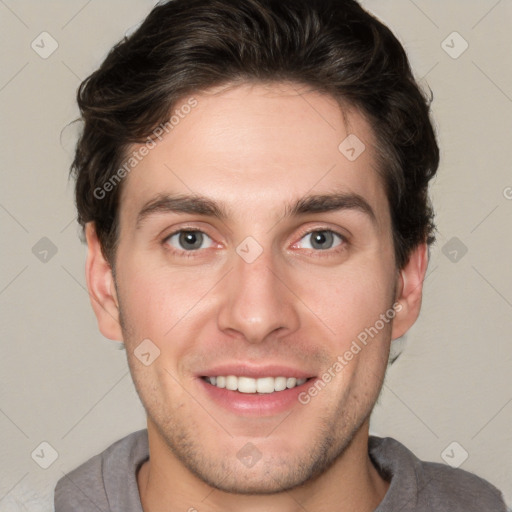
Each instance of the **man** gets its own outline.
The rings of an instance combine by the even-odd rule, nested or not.
[[[56,511],[91,510],[134,512],[244,510],[279,511],[506,511],[499,491],[477,476],[439,464],[423,463],[396,440],[369,437],[369,418],[382,386],[391,341],[405,334],[420,312],[422,289],[434,227],[427,185],[438,168],[439,154],[426,103],[413,78],[403,49],[391,32],[352,0],[172,0],[156,7],[136,32],[113,49],[101,67],[82,84],[77,96],[84,124],[73,165],[79,221],[84,226],[88,247],[86,280],[101,332],[108,338],[123,341],[135,386],[147,413],[147,429],[124,438],[61,479],[55,490]]]

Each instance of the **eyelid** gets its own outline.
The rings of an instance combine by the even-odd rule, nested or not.
[[[182,232],[199,232],[204,234],[213,240],[215,238],[209,233],[209,229],[203,226],[204,223],[200,223],[203,225],[199,226],[185,225],[181,225],[169,227],[162,231],[159,237],[164,241],[172,236]]]
[[[303,238],[307,235],[313,233],[326,231],[331,232],[340,237],[345,243],[349,243],[349,236],[343,233],[339,230],[335,228],[327,226],[314,226],[316,227],[305,228],[299,236],[299,240]]]
[[[330,231],[334,233],[345,240],[348,240],[348,235],[343,235],[345,234],[341,233],[342,229],[337,229],[330,226],[313,226],[315,227],[304,228],[304,230],[300,236],[302,238],[307,235],[311,233],[315,233],[319,231]]]
[[[173,246],[169,243],[170,238],[181,233],[185,232],[197,232],[203,234],[211,240],[213,246],[219,245],[211,235],[206,232],[206,230],[197,227],[187,226],[181,226],[178,228],[174,228],[168,233],[163,236],[161,240],[163,245],[167,246],[167,250],[172,253],[179,256],[186,256],[188,257],[211,248],[212,247],[206,248],[186,251],[185,249],[180,249]]]
[[[193,255],[211,248],[199,249],[188,251],[171,246],[168,242],[171,237],[183,232],[199,232],[211,239],[213,245],[217,245],[216,249],[220,245],[207,231],[196,226],[181,226],[174,229],[163,237],[162,243],[170,247],[169,251],[180,256],[193,256]],[[349,237],[333,227],[327,226],[318,226],[303,228],[300,232],[299,237],[297,242],[293,243],[292,248],[293,248],[306,236],[313,233],[326,231],[331,232],[336,235],[341,239],[341,243],[333,248],[322,250],[311,250],[315,253],[324,254],[332,254],[344,249],[349,242]]]

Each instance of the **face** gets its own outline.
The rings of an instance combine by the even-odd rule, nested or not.
[[[117,251],[115,293],[130,370],[148,417],[148,427],[170,450],[170,455],[210,485],[233,493],[267,493],[297,486],[327,469],[366,423],[379,392],[386,366],[395,313],[392,309],[400,283],[395,266],[389,207],[375,164],[372,129],[355,109],[342,111],[332,97],[285,84],[238,86],[195,95],[196,106],[147,154],[125,180],[121,201],[119,246]],[[367,147],[355,160],[358,153],[338,147],[352,133]]]

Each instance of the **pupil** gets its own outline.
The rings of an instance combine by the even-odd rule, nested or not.
[[[332,233],[331,233],[323,231],[322,232],[318,232],[314,235],[312,244],[314,248],[320,249],[324,249],[329,248],[323,245],[329,242],[332,242],[332,237],[333,239]]]
[[[183,232],[180,237],[180,243],[184,248],[189,249],[195,249],[200,247],[202,242],[202,234],[195,232]]]

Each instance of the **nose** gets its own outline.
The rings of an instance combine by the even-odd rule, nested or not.
[[[274,261],[270,251],[265,251],[254,261],[249,263],[236,254],[234,258],[234,267],[223,282],[221,290],[221,303],[218,315],[218,326],[221,331],[240,336],[252,344],[264,342],[271,335],[281,337],[298,329],[300,322],[297,307],[296,298],[287,285],[287,280],[282,268],[278,268]]]

